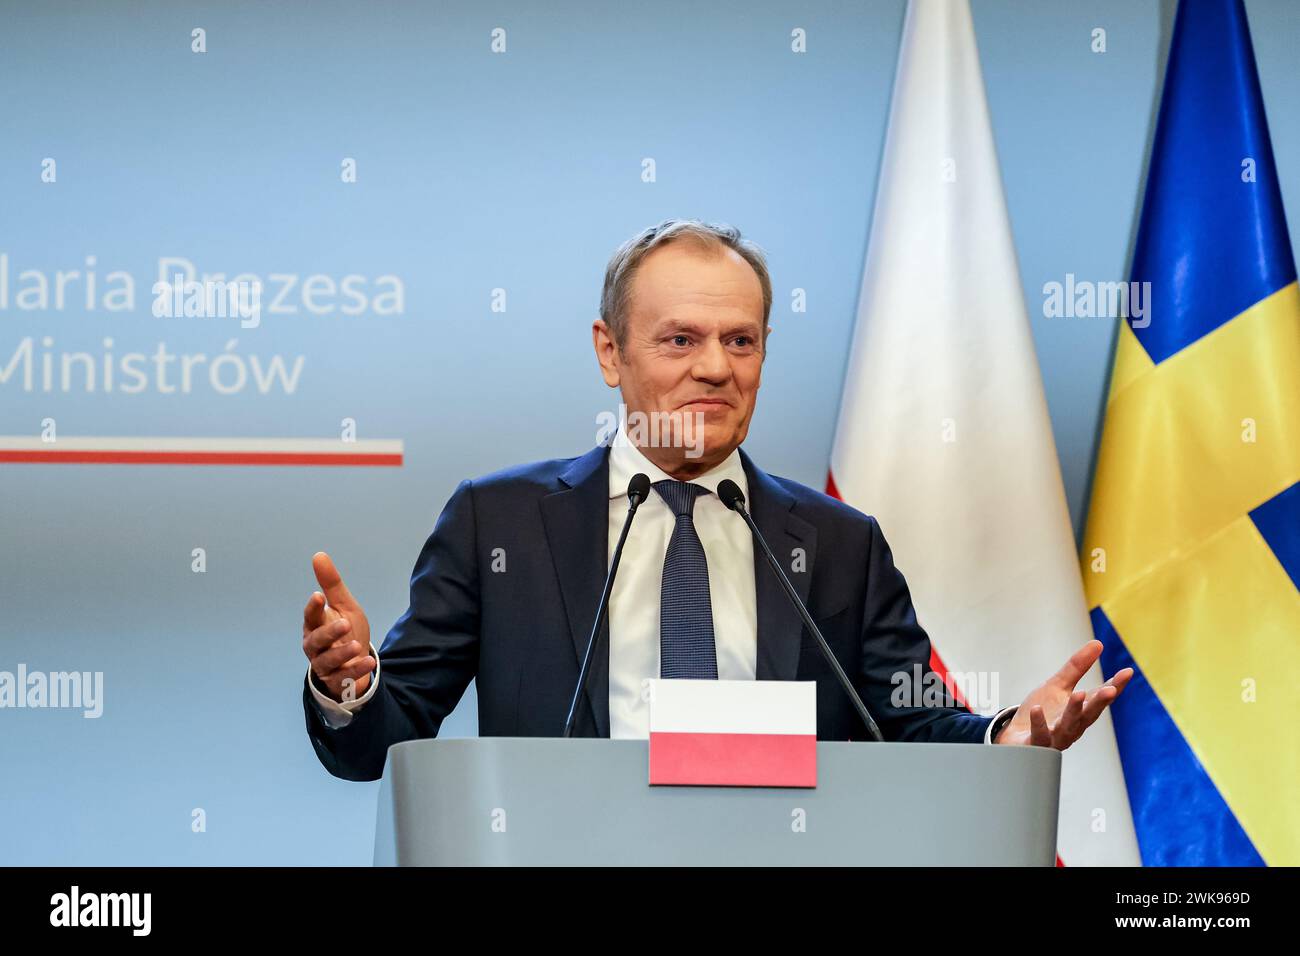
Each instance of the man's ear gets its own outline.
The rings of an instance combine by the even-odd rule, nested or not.
[[[605,383],[612,388],[618,387],[620,383],[620,378],[616,359],[618,348],[613,336],[603,319],[596,319],[592,325],[593,344]]]

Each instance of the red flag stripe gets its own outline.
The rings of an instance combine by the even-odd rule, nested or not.
[[[654,732],[649,734],[649,768],[651,785],[691,785],[789,787],[811,788],[816,786],[816,735],[790,734],[711,733]]]

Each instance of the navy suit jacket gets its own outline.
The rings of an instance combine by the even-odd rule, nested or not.
[[[303,696],[308,734],[320,761],[331,774],[349,780],[379,779],[390,744],[434,736],[471,681],[476,679],[481,736],[561,736],[608,564],[608,447],[597,447],[581,457],[530,464],[461,483],[443,510],[413,569],[409,608],[392,627],[379,651],[382,665],[376,694],[340,730],[327,727],[304,680]],[[800,484],[761,472],[742,451],[752,517],[779,558],[803,548],[805,563],[789,577],[887,740],[981,743],[990,719],[951,707],[895,705],[893,674],[929,671],[930,641],[916,619],[909,593],[876,521],[835,499]],[[755,545],[758,680],[816,680],[818,739],[868,740],[865,727]],[[576,735],[609,737],[607,623],[602,653],[593,664],[589,693],[578,709]],[[494,558],[504,555],[505,571],[493,571]]]

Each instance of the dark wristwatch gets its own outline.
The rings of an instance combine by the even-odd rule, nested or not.
[[[1001,731],[1012,719],[1018,711],[1018,707],[1009,710],[1000,716],[994,719],[993,723],[990,729],[989,738],[990,743],[996,743],[996,738]]]

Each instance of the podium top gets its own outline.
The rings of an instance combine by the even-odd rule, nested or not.
[[[390,747],[380,791],[374,860],[384,865],[1054,865],[1061,755],[1049,748],[929,743],[818,742],[818,788],[794,789],[648,786],[648,741],[581,738],[470,738],[410,741]]]

